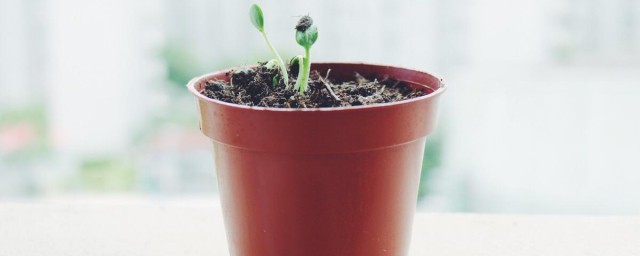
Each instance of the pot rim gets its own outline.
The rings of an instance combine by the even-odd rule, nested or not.
[[[406,104],[427,99],[438,96],[444,92],[448,87],[442,77],[433,73],[420,70],[412,69],[390,65],[377,64],[361,62],[313,62],[312,64],[321,64],[325,65],[340,64],[362,65],[386,67],[390,68],[399,69],[423,73],[431,76],[439,80],[439,87],[432,92],[426,95],[410,99],[395,102],[381,103],[368,105],[337,107],[305,108],[282,108],[255,106],[249,106],[226,102],[220,100],[208,98],[196,89],[195,85],[199,82],[213,75],[237,69],[238,67],[229,68],[212,72],[195,77],[188,82],[186,86],[190,92],[201,100],[208,101],[212,103],[223,105],[228,107],[240,109],[273,112],[316,112],[345,111],[357,111],[357,110],[382,108]],[[403,81],[429,87],[421,83],[393,78]],[[251,67],[251,65],[243,67]]]

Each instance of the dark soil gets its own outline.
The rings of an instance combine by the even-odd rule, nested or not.
[[[230,71],[230,82],[219,80],[208,80],[202,93],[210,98],[232,103],[249,106],[257,106],[281,108],[308,108],[331,107],[354,106],[401,101],[425,95],[422,91],[413,90],[407,83],[389,78],[384,78],[380,80],[366,78],[354,72],[353,81],[335,83],[331,76],[330,71],[322,76],[315,70],[311,71],[308,90],[303,96],[294,91],[295,77],[289,78],[290,88],[286,89],[283,80],[279,78],[281,73],[276,69],[267,69],[263,63],[255,68],[249,68]]]

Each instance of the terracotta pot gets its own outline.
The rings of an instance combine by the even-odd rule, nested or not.
[[[402,68],[358,63],[317,63],[312,66],[323,74],[330,68],[333,79],[348,79],[357,71],[366,77],[381,77],[385,75],[411,83],[416,88],[426,91],[428,95],[406,101],[368,106],[310,109],[285,109],[241,106],[210,99],[199,93],[208,79],[228,80],[227,70],[213,73],[193,79],[187,87],[195,95],[199,105],[202,132],[212,140],[222,206],[231,256],[370,256],[387,255],[398,256],[407,254],[416,202],[420,172],[426,137],[435,126],[438,97],[445,89],[441,79],[431,74]]]

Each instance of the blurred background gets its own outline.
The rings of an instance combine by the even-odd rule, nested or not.
[[[456,212],[583,214],[639,214],[640,206],[640,0],[383,0],[355,1],[330,0],[315,1],[260,1],[266,16],[266,32],[285,59],[302,52],[295,42],[293,27],[300,14],[311,14],[319,28],[319,39],[312,50],[316,61],[357,61],[390,64],[435,72],[445,78],[450,89],[443,97],[438,130],[427,142],[418,208],[423,211]],[[269,59],[271,54],[257,31],[251,26],[247,14],[251,1],[187,0],[0,0],[0,200],[84,201],[195,200],[216,201],[216,183],[209,141],[199,132],[195,102],[183,86],[191,77],[207,72]]]

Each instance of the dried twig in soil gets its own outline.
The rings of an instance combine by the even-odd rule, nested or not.
[[[325,86],[325,87],[333,98],[337,101],[340,101],[340,99],[334,92],[330,86],[330,83],[328,82],[327,81],[331,69],[328,69],[325,78],[324,78],[316,71],[317,74],[320,80]]]

